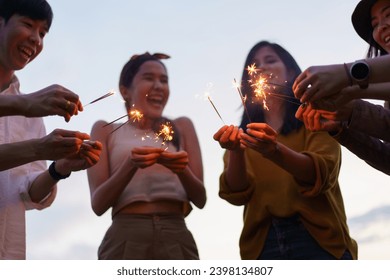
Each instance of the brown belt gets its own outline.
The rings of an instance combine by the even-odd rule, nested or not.
[[[164,213],[179,214],[183,214],[184,207],[183,202],[171,200],[163,200],[165,201],[144,202],[140,201],[131,203],[118,211],[118,214],[145,214]]]

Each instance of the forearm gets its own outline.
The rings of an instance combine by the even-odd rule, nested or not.
[[[367,99],[386,100],[390,100],[390,82],[382,82],[380,83],[370,84],[368,88],[366,89],[361,89],[360,87],[356,86],[355,86],[347,91],[351,91],[351,98],[349,99]]]
[[[186,191],[188,197],[190,201],[191,201],[199,208],[203,208],[206,202],[206,193],[204,185],[202,180],[201,180],[193,173],[191,169],[187,166],[184,170],[183,172],[177,174],[180,180]]]
[[[349,129],[343,129],[340,133],[335,136],[335,139],[342,145],[361,159],[365,161],[370,165],[378,170],[390,175],[390,143],[383,142],[376,138],[368,136],[368,135],[361,132]]]
[[[0,144],[0,171],[1,171],[19,166],[33,161],[40,160],[36,152],[36,145],[37,141],[34,139],[30,140],[4,144]]]
[[[249,181],[246,168],[245,155],[243,149],[238,151],[228,151],[229,155],[229,159],[225,171],[225,177],[226,183],[229,187],[230,190],[234,192],[238,192],[246,190],[249,186]]]
[[[136,166],[129,166],[125,160],[119,169],[106,180],[99,185],[92,191],[91,196],[91,200],[93,211],[99,216],[103,214],[110,208],[114,205],[130,181],[133,177],[137,170]],[[96,176],[92,173],[96,172],[93,168],[87,170],[89,177]]]
[[[4,95],[0,96],[0,117],[4,116],[19,115],[25,115],[26,101],[25,103],[24,99],[22,95]]]
[[[37,177],[32,184],[29,190],[29,194],[31,199],[34,203],[38,203],[42,201],[44,198],[48,196],[53,189],[54,186],[56,185],[57,181],[52,178],[49,173],[47,169]]]
[[[316,173],[313,159],[309,156],[305,154],[299,153],[292,150],[283,144],[277,143],[277,148],[272,154],[264,156],[273,162],[277,165],[285,170],[293,176],[299,181],[305,182],[306,184],[311,185],[315,184],[316,180]]]
[[[349,120],[348,126],[349,128],[369,135],[373,137],[378,138],[390,142],[390,135],[388,132],[390,129],[390,110],[386,109],[380,105],[376,105],[366,101],[359,100],[354,103],[352,114]],[[376,125],[372,125],[373,122]]]
[[[390,64],[390,58],[389,54],[384,56],[377,57],[370,59],[366,60],[368,64],[369,64],[371,69],[370,78],[370,83],[390,82],[388,72]]]

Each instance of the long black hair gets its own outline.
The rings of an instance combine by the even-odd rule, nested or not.
[[[253,91],[249,82],[250,78],[247,68],[255,62],[255,57],[258,50],[264,47],[269,47],[273,49],[282,61],[287,69],[287,72],[292,73],[289,81],[287,81],[288,88],[286,88],[284,94],[286,94],[286,105],[285,114],[281,131],[280,134],[286,135],[295,130],[297,130],[304,124],[295,117],[295,113],[300,105],[300,101],[295,98],[291,87],[295,79],[301,72],[301,70],[297,63],[290,53],[286,51],[283,47],[275,43],[271,43],[267,41],[261,41],[252,48],[247,56],[242,74],[242,92],[245,97],[246,95],[246,106],[251,120],[249,120],[245,111],[244,111],[241,122],[240,127],[245,130],[247,125],[251,122],[265,122],[264,109],[253,101]]]

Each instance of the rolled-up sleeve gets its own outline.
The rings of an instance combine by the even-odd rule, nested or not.
[[[307,142],[306,149],[302,153],[310,156],[314,164],[316,176],[316,181],[314,185],[310,186],[306,185],[299,181],[299,192],[304,196],[316,196],[327,191],[331,188],[338,186],[338,177],[341,164],[341,148],[338,142],[333,139],[327,133],[321,132],[312,132],[307,138]]]

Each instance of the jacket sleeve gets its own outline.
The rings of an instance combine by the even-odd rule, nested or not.
[[[362,132],[346,128],[344,128],[340,133],[335,136],[335,138],[338,142],[367,163],[368,164],[378,170],[390,176],[390,143],[384,142],[377,138],[372,137]]]
[[[385,141],[390,142],[390,110],[386,109],[380,105],[376,105],[366,101],[361,100],[357,100],[354,104],[354,106],[351,117],[348,123],[348,128],[353,130],[362,132],[375,138],[381,139]]]

